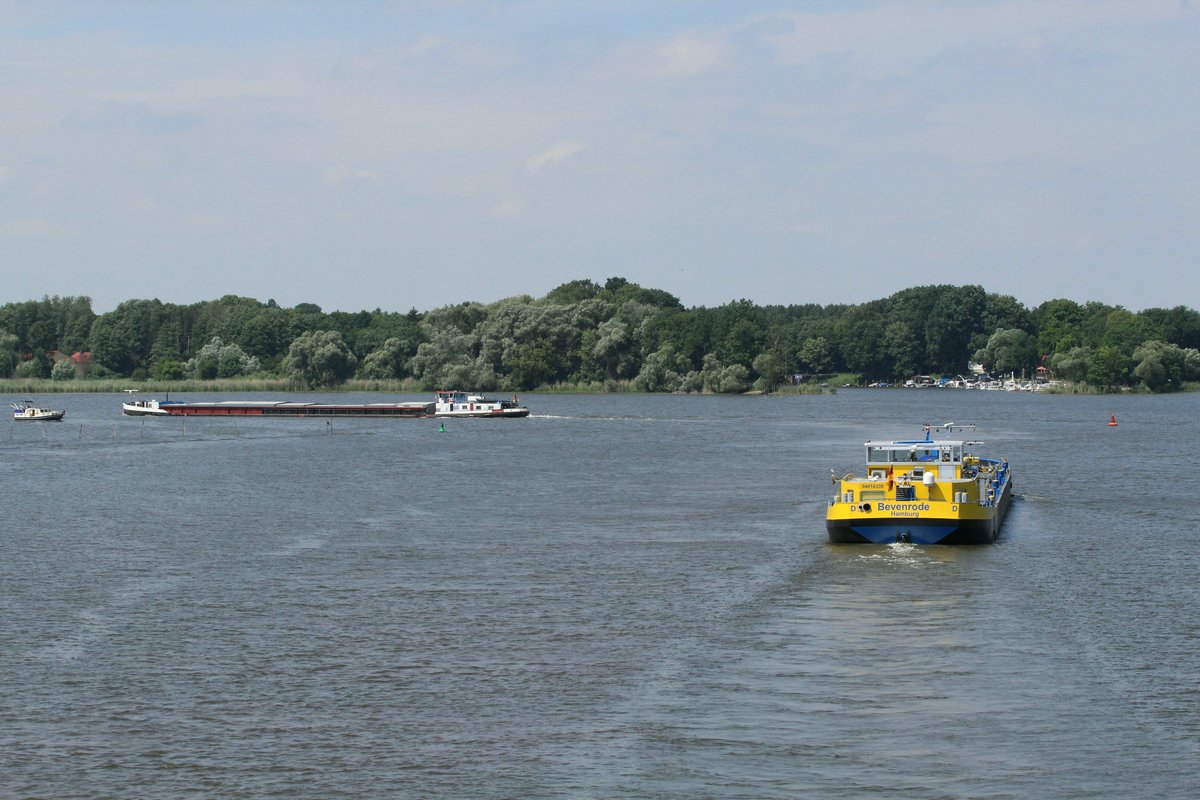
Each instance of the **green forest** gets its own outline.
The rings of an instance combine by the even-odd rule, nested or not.
[[[1100,391],[1128,387],[1156,392],[1179,390],[1200,379],[1200,313],[1184,306],[1133,311],[1100,303],[1053,298],[1030,310],[1011,296],[986,292],[981,286],[932,285],[906,289],[883,299],[851,305],[758,305],[742,299],[716,307],[685,308],[673,294],[614,277],[602,284],[584,279],[562,284],[542,297],[516,296],[488,304],[469,302],[429,310],[328,312],[309,302],[290,307],[232,295],[187,306],[134,298],[103,314],[93,313],[90,297],[52,297],[0,305],[0,377],[58,382],[108,380],[205,381],[243,377],[279,378],[298,389],[335,388],[353,379],[387,381],[408,389],[526,390],[562,388],[590,391],[717,392],[772,391],[806,377],[845,374],[854,383],[901,381],[914,375],[952,376],[967,373],[969,363],[981,364],[993,375],[1031,375],[1041,366],[1059,381]]]

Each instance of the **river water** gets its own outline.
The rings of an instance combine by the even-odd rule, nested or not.
[[[527,395],[532,417],[516,420],[390,420],[133,419],[119,415],[120,395],[59,395],[35,399],[69,411],[64,423],[9,423],[0,429],[5,467],[0,569],[0,797],[9,798],[1161,798],[1190,797],[1200,783],[1200,569],[1196,514],[1199,395],[1080,397],[941,390],[841,390],[836,395],[789,397]],[[861,470],[864,440],[920,436],[921,422],[977,422],[982,453],[1010,459],[1017,497],[997,545],[969,548],[829,545],[822,524],[831,471]],[[384,401],[394,396],[305,395],[309,399]]]

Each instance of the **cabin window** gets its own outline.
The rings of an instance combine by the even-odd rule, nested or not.
[[[937,455],[935,450],[927,448],[920,448],[913,451],[914,456],[913,460],[924,462],[937,461]]]
[[[860,499],[863,501],[881,501],[886,499],[886,492],[882,490],[863,490],[860,494]]]

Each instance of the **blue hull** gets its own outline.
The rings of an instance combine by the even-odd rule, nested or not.
[[[924,545],[943,544],[986,544],[994,541],[993,525],[961,525],[956,522],[907,520],[884,520],[863,524],[852,524],[827,522],[827,529],[831,543],[847,543],[893,544],[899,542]]]

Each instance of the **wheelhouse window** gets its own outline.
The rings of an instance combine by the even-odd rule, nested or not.
[[[953,444],[927,443],[922,442],[918,444],[867,445],[867,464],[873,466],[885,466],[891,464],[902,464],[938,462],[943,463],[960,463],[962,458],[962,445],[957,443]]]

